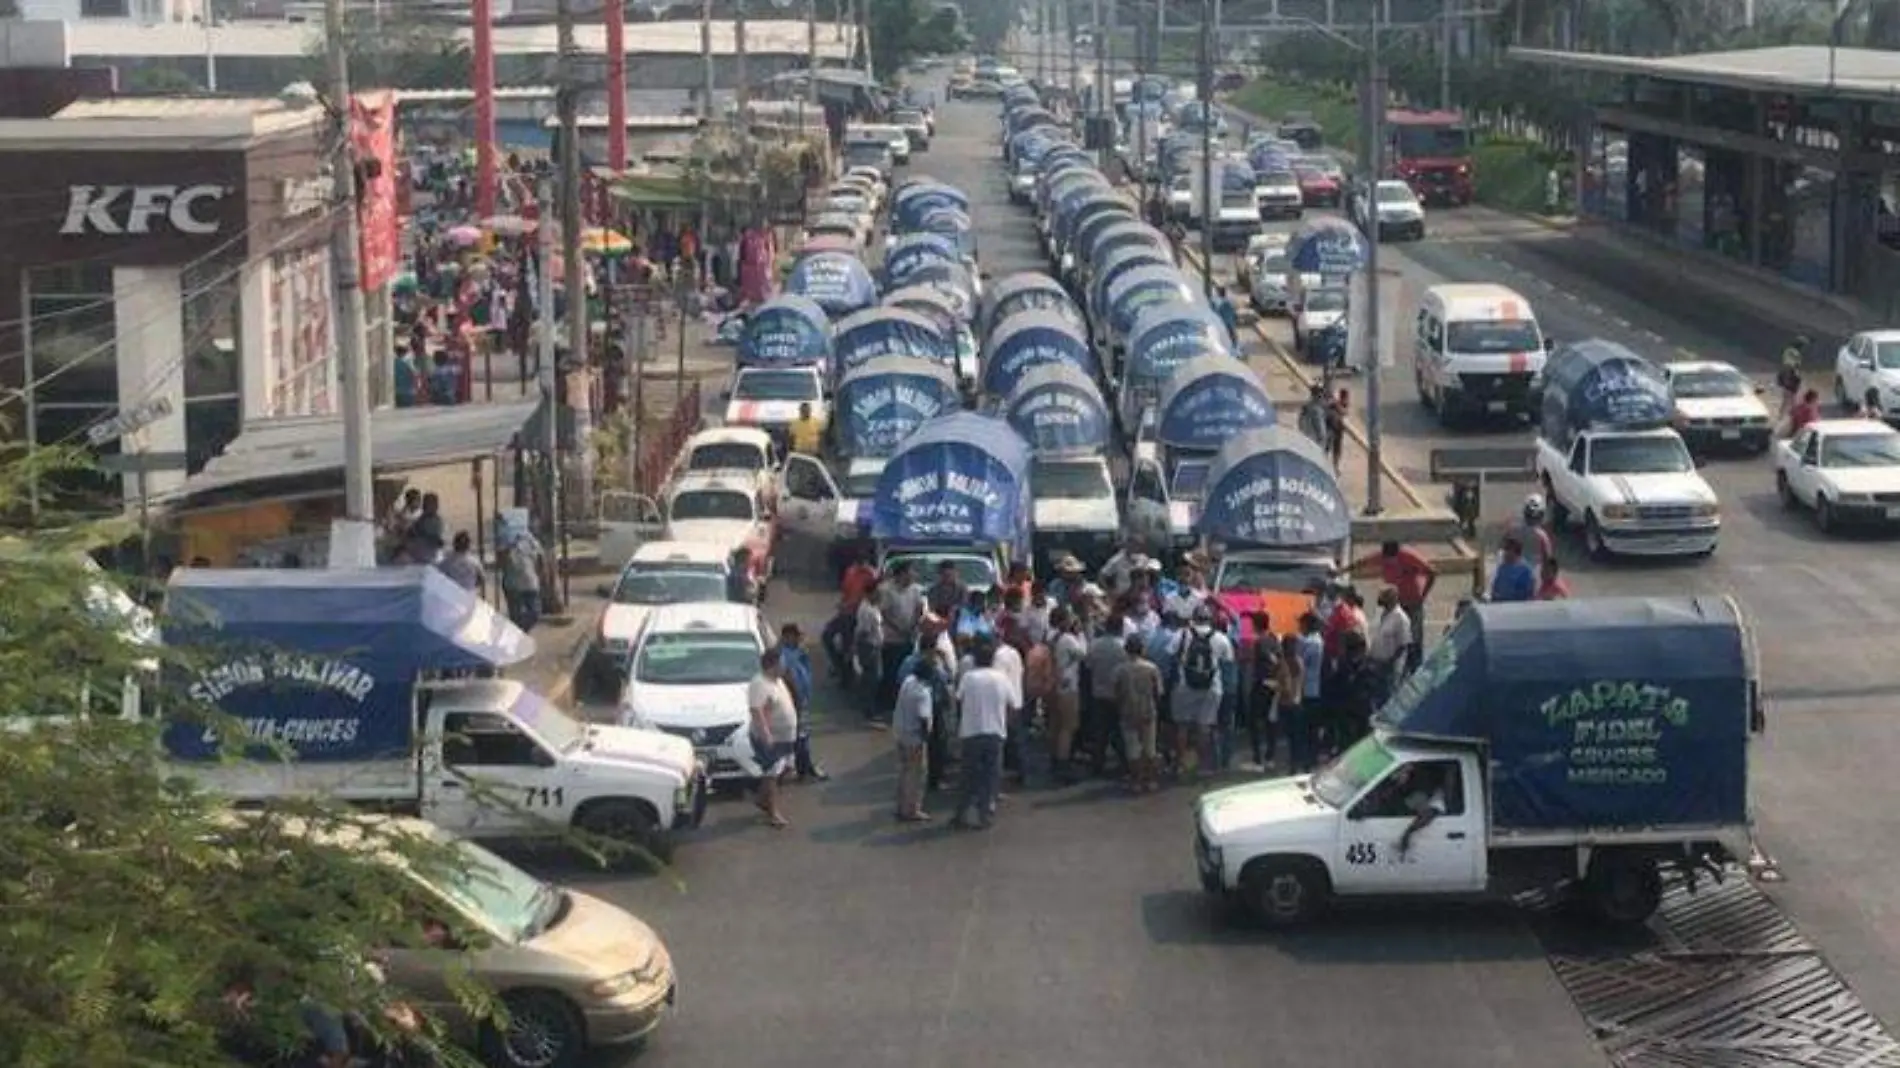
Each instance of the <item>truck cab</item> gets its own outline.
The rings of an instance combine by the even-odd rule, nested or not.
[[[1091,569],[1101,566],[1114,554],[1120,539],[1121,515],[1106,455],[1038,457],[1031,467],[1033,534],[1036,556],[1043,560],[1051,560],[1070,553]]]
[[[1194,524],[1212,460],[1206,455],[1167,455],[1152,439],[1137,442],[1130,461],[1130,475],[1124,506],[1128,532],[1139,536],[1158,552],[1184,553],[1197,545]]]
[[[824,372],[818,367],[752,367],[737,369],[727,393],[723,419],[728,426],[755,427],[774,434],[784,434],[798,417],[801,406],[808,405],[821,423],[828,422],[830,414],[825,387]]]
[[[786,457],[779,492],[781,537],[795,538],[803,548],[824,544],[832,571],[841,573],[846,563],[863,556],[871,544],[866,527],[866,513],[887,460],[882,457],[855,457],[845,461],[840,478],[823,459],[801,453]]]
[[[1213,161],[1206,191],[1215,200],[1211,205],[1203,203],[1203,184],[1197,163],[1191,172],[1189,223],[1194,226],[1212,225],[1212,246],[1217,252],[1243,250],[1250,239],[1262,231],[1260,206],[1256,196],[1255,175],[1249,163],[1242,159],[1218,158]]]
[[[1390,108],[1385,117],[1387,175],[1405,182],[1423,203],[1458,206],[1471,204],[1474,192],[1474,168],[1470,133],[1460,112],[1453,110],[1421,111]]]

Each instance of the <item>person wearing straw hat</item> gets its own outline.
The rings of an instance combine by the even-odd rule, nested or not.
[[[1074,590],[1078,588],[1085,569],[1080,560],[1070,553],[1064,552],[1056,558],[1052,565],[1055,576],[1048,584],[1048,590],[1051,600],[1059,605],[1072,603]]]

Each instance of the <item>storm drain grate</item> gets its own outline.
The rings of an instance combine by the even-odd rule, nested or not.
[[[1556,973],[1614,1063],[1622,1068],[1761,1068],[1799,1064],[1805,1068],[1900,1068],[1900,1047],[1775,905],[1737,870],[1721,885],[1705,885],[1695,895],[1680,887],[1670,892],[1644,937],[1607,946],[1583,947],[1575,929],[1539,924]]]

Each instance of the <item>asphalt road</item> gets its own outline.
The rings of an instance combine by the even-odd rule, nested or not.
[[[833,780],[791,790],[789,831],[769,831],[742,799],[715,802],[705,827],[680,848],[672,873],[639,879],[572,876],[570,881],[627,907],[656,926],[671,948],[681,976],[680,1009],[639,1060],[642,1067],[803,1065],[938,1068],[1081,1065],[1103,1068],[1281,1063],[1405,1064],[1422,1068],[1498,1065],[1600,1066],[1604,1061],[1518,914],[1502,908],[1372,914],[1273,939],[1227,930],[1197,887],[1189,846],[1189,789],[1133,800],[1104,785],[1014,790],[992,832],[902,829],[890,821],[894,778],[889,736],[861,729],[849,713],[825,717],[815,744]],[[973,195],[984,266],[995,276],[1039,267],[1029,215],[1008,205],[994,139],[995,104],[964,103],[941,108],[938,139],[913,168],[959,185]],[[775,582],[768,614],[816,629],[831,611],[830,593],[791,581]]]
[[[1704,562],[1590,562],[1575,534],[1561,540],[1559,550],[1577,595],[1719,594],[1737,597],[1753,624],[1769,705],[1770,729],[1755,749],[1754,792],[1763,848],[1779,862],[1784,879],[1771,892],[1880,1018],[1900,1022],[1900,936],[1889,921],[1900,856],[1874,848],[1895,790],[1879,786],[1900,750],[1888,716],[1900,691],[1900,669],[1891,638],[1900,620],[1900,571],[1891,566],[1894,537],[1875,534],[1823,537],[1807,515],[1783,512],[1774,491],[1772,459],[1712,459],[1702,471],[1724,504],[1720,551]],[[1545,331],[1561,339],[1607,337],[1657,361],[1698,358],[1729,361],[1765,384],[1780,345],[1796,331],[1757,309],[1684,291],[1675,272],[1693,269],[1676,260],[1634,256],[1521,219],[1480,208],[1433,211],[1426,241],[1382,246],[1383,312],[1397,326],[1394,364],[1384,372],[1381,411],[1387,457],[1416,482],[1424,482],[1433,446],[1471,442],[1530,443],[1526,427],[1447,433],[1418,402],[1410,359],[1410,327],[1423,289],[1441,283],[1487,282],[1511,285],[1530,300]],[[1497,530],[1529,487],[1493,489],[1486,509]],[[1287,326],[1269,320],[1266,335],[1290,347]],[[1816,349],[1831,352],[1835,339],[1817,339]]]

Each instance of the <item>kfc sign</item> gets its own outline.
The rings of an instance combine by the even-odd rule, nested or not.
[[[186,186],[168,185],[135,185],[71,186],[68,206],[60,234],[144,235],[152,233],[154,221],[164,220],[178,233],[201,235],[217,233],[222,223],[216,212],[217,204],[232,191],[228,187],[211,184]]]

